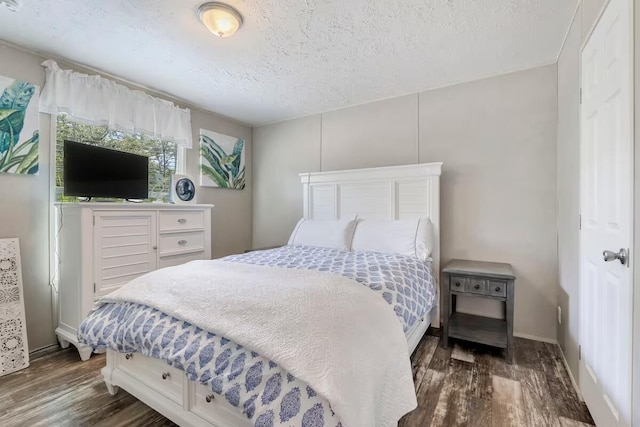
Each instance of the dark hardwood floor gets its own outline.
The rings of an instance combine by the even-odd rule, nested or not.
[[[499,350],[454,340],[455,345],[446,350],[438,346],[438,337],[426,335],[411,360],[420,407],[400,420],[400,427],[445,426],[546,426],[575,427],[594,424],[585,405],[578,398],[562,362],[558,347],[554,345],[516,338],[513,365],[506,364]],[[47,354],[33,361],[28,369],[0,378],[0,426],[98,426],[102,427],[131,426],[173,426],[175,425],[122,390],[114,397],[108,394],[99,371],[104,364],[104,355],[95,355],[87,362],[81,362],[76,349],[71,348]]]

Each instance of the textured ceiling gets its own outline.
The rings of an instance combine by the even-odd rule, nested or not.
[[[554,62],[578,0],[228,0],[244,17],[244,26],[234,37],[222,39],[213,36],[198,21],[196,10],[204,0],[20,0],[21,7],[15,14],[0,4],[0,39],[77,62],[169,94],[204,108],[249,124],[260,124],[339,108]]]

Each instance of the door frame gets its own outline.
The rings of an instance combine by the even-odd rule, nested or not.
[[[635,7],[632,13],[634,20],[634,29],[633,43],[634,59],[633,57],[634,71],[633,88],[635,104],[634,121],[634,143],[635,147],[634,158],[634,220],[640,212],[640,7]],[[634,337],[632,363],[632,402],[640,402],[640,274],[635,273],[634,269],[633,280],[634,293],[633,318],[634,328],[632,333]],[[632,403],[632,425],[636,426],[640,424],[640,407],[637,403],[635,408]],[[633,242],[635,248],[640,248],[640,223],[634,222],[634,238]],[[640,265],[640,254],[636,252],[631,258],[636,265]]]
[[[631,59],[630,63],[631,85],[632,96],[630,98],[631,118],[630,122],[632,135],[632,164],[631,195],[632,217],[630,246],[629,250],[631,254],[629,265],[631,277],[632,305],[632,337],[633,341],[631,363],[632,374],[631,391],[631,425],[640,427],[640,406],[632,403],[640,400],[640,275],[636,271],[635,265],[640,265],[640,255],[636,249],[640,249],[640,222],[636,221],[637,213],[640,213],[640,53],[636,47],[640,48],[640,7],[636,7],[635,0],[626,0],[630,5],[631,34],[630,49]],[[605,0],[594,22],[582,41],[580,48],[580,63],[579,78],[582,98],[582,61],[584,50],[592,35],[599,23],[611,0]],[[582,305],[581,301],[582,281],[582,233],[579,233],[578,255],[579,275],[579,304],[578,345],[582,343]],[[580,118],[579,132],[580,138],[579,155],[582,160],[582,103],[581,101],[579,110]],[[580,216],[582,213],[582,189],[583,165],[580,159],[579,181],[580,185]],[[578,368],[578,386],[582,392],[582,379]]]

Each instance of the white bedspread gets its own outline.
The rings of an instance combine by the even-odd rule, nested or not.
[[[390,306],[375,293],[355,281],[330,273],[241,264],[222,261],[195,261],[185,265],[159,270],[141,277],[103,298],[103,302],[132,302],[149,306],[209,331],[222,335],[272,360],[303,381],[328,400],[344,425],[350,427],[395,426],[400,417],[417,406],[406,339],[401,325]]]

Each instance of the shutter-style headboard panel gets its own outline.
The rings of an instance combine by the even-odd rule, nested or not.
[[[358,217],[368,219],[407,219],[429,217],[434,226],[435,243],[432,266],[435,277],[439,284],[440,264],[440,179],[442,163],[422,164],[300,174],[303,187],[303,209],[305,218],[314,219],[338,219]],[[432,318],[432,325],[439,325],[439,308]]]

